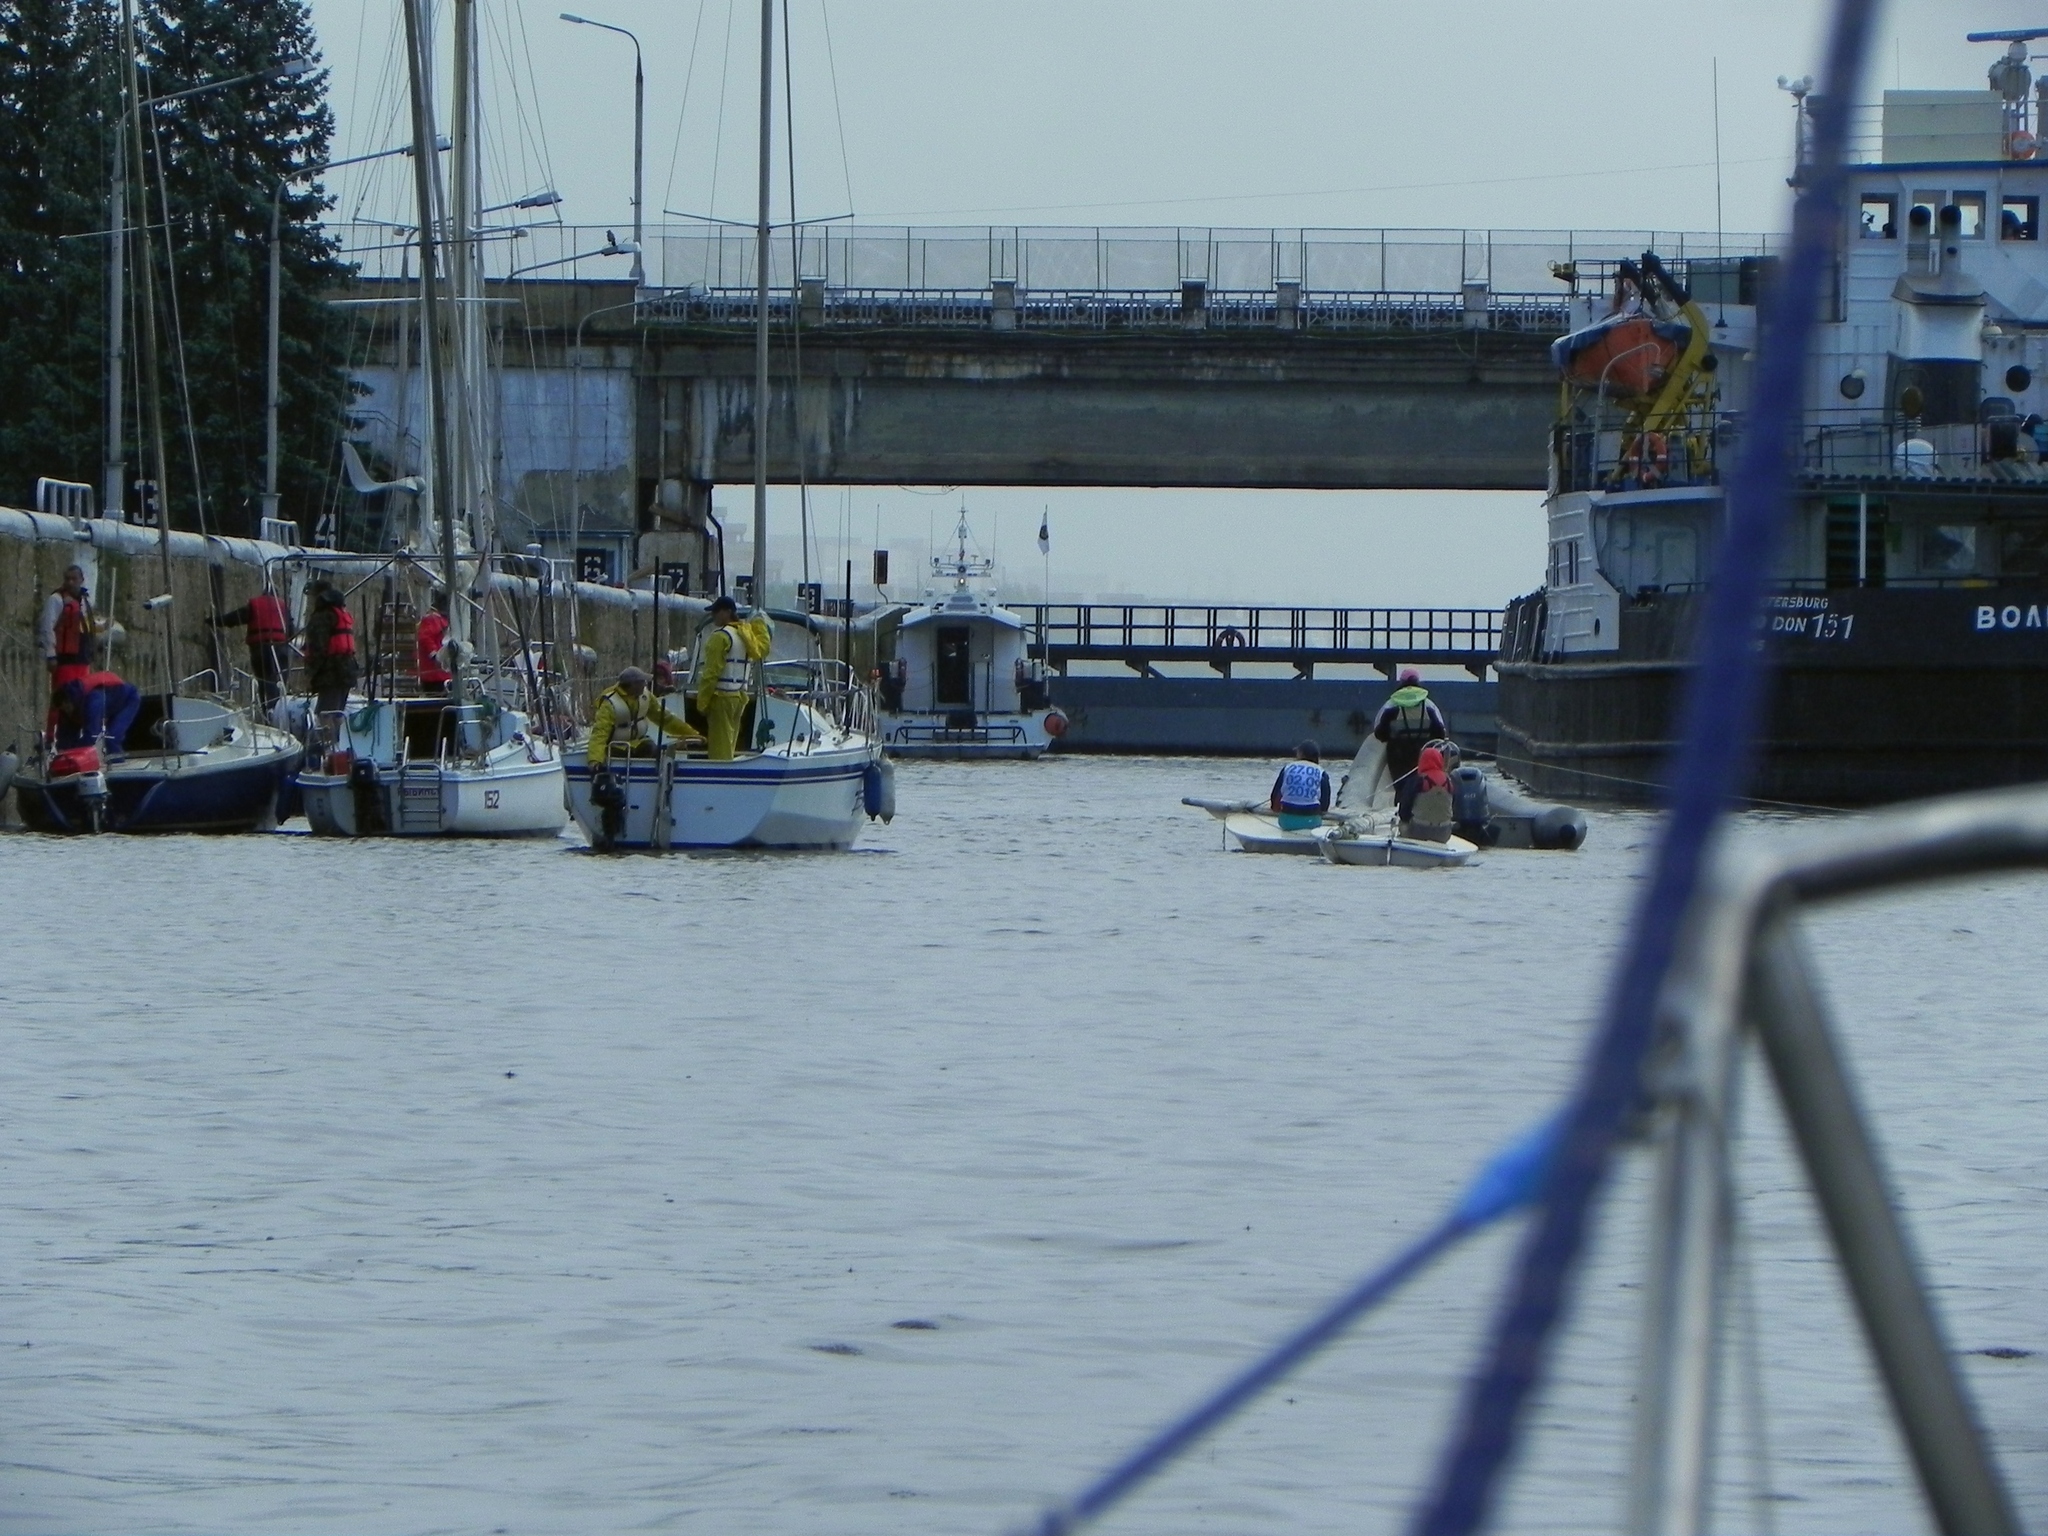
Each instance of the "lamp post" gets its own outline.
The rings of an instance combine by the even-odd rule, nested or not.
[[[261,499],[261,518],[275,521],[279,510],[279,468],[278,423],[280,384],[281,262],[281,199],[288,184],[337,168],[413,153],[411,144],[377,152],[324,162],[298,169],[280,178],[274,190],[269,223],[269,265],[267,349],[265,486]],[[449,142],[443,137],[435,147],[445,151]]]
[[[644,76],[640,44],[636,35],[627,29],[564,11],[559,19],[575,24],[591,26],[627,37],[635,50],[634,115],[634,172],[632,203],[634,260],[631,276],[636,288],[645,286],[643,218],[644,100]]]

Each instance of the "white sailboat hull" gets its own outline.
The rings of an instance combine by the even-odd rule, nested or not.
[[[863,781],[878,751],[862,737],[844,746],[796,753],[775,749],[725,762],[672,753],[614,761],[612,773],[626,795],[621,826],[609,846],[621,849],[846,849],[853,845],[866,818]],[[592,772],[587,763],[574,763],[566,773],[571,814],[594,845],[606,843],[602,810],[592,798]]]
[[[471,705],[453,706],[439,699],[388,701],[370,705],[349,715],[338,751],[298,775],[302,804],[312,830],[319,835],[510,838],[556,836],[569,821],[563,755],[555,743],[527,736],[524,716],[516,711],[488,712]],[[485,750],[438,751],[437,746],[489,730],[498,739]],[[411,747],[416,737],[426,744],[417,756]]]
[[[1327,863],[1365,867],[1424,868],[1454,868],[1466,864],[1477,846],[1457,835],[1441,842],[1399,836],[1389,831],[1350,832],[1341,826],[1307,834]]]
[[[1315,828],[1297,831],[1282,829],[1275,815],[1238,811],[1222,818],[1225,829],[1238,843],[1242,851],[1249,853],[1317,856],[1320,851]]]

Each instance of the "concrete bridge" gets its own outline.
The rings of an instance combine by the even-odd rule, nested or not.
[[[1676,266],[1714,254],[1761,254],[1767,240],[1649,232],[886,229],[821,226],[771,245],[772,384],[766,411],[771,476],[780,483],[1539,490],[1556,387],[1545,349],[1563,327],[1571,271],[1654,247]],[[492,243],[491,317],[502,360],[499,432],[512,533],[561,546],[570,527],[617,550],[616,566],[687,563],[697,585],[715,557],[708,524],[712,486],[750,481],[759,411],[753,398],[754,236],[719,226],[651,231],[646,288],[634,288],[608,231],[544,226]],[[398,378],[418,346],[400,332],[405,306],[364,306],[362,440],[385,464],[411,470],[419,461],[419,388]],[[344,227],[343,250],[363,265],[356,298],[404,292],[403,254],[383,228]]]

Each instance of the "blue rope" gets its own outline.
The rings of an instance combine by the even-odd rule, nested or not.
[[[1872,23],[1874,0],[1838,0],[1821,95],[1814,110],[1815,145],[1795,211],[1793,247],[1765,327],[1750,438],[1729,486],[1727,527],[1703,615],[1694,668],[1687,686],[1667,821],[1653,874],[1634,917],[1633,938],[1611,988],[1601,1026],[1568,1117],[1561,1146],[1493,1333],[1488,1360],[1467,1386],[1460,1428],[1440,1463],[1434,1489],[1412,1523],[1416,1536],[1469,1536],[1487,1521],[1499,1476],[1514,1450],[1520,1410],[1539,1382],[1596,1198],[1625,1119],[1639,1101],[1643,1065],[1653,1040],[1654,1009],[1719,816],[1747,785],[1754,731],[1766,697],[1769,670],[1757,640],[1766,582],[1787,510],[1809,341],[1828,257],[1838,233],[1847,109],[1857,85]]]
[[[1067,1536],[1095,1519],[1344,1332],[1349,1326],[1464,1237],[1533,1200],[1542,1187],[1562,1123],[1555,1118],[1523,1136],[1491,1160],[1472,1181],[1443,1222],[1335,1301],[1331,1306],[1092,1483],[1073,1500],[1049,1510],[1029,1530],[1032,1536]]]

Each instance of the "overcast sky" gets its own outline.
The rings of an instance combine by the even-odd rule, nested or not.
[[[1731,232],[1782,229],[1792,117],[1776,77],[1816,72],[1827,7],[1808,0],[1728,0],[1673,9],[1607,0],[1470,0],[1458,5],[1342,0],[791,0],[798,214],[855,213],[862,222],[1686,230],[1716,227],[1714,72],[1718,60],[1723,226]],[[978,529],[1002,506],[999,556],[1034,590],[1041,576],[1027,505],[1055,508],[1054,585],[1316,602],[1496,602],[1538,584],[1543,537],[1537,497],[969,491]],[[479,0],[486,27],[489,202],[555,187],[567,221],[624,227],[630,222],[632,49],[625,39],[557,19],[564,0]],[[568,9],[636,31],[647,57],[647,218],[667,209],[752,219],[757,0],[568,0]],[[396,0],[313,0],[344,156],[405,139]],[[1868,100],[1884,88],[1981,88],[1996,49],[1964,42],[1965,31],[2041,24],[2042,8],[2015,0],[1897,0],[1884,7]],[[862,490],[869,541],[879,505],[885,542],[921,545],[936,497]],[[399,176],[386,168],[335,180],[341,213],[402,214]],[[787,207],[786,162],[778,148],[776,206]]]

